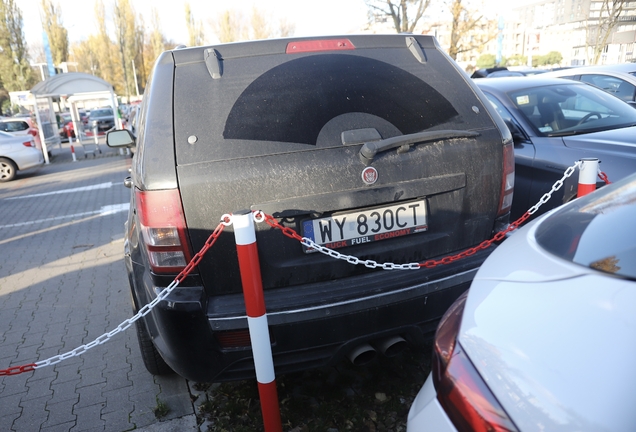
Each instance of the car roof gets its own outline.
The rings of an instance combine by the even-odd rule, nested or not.
[[[540,74],[535,76],[515,77],[502,77],[488,80],[486,79],[477,79],[473,81],[483,90],[487,90],[503,92],[513,91],[525,88],[541,87],[548,85],[588,85],[577,81],[566,80],[559,78],[555,78],[545,77],[545,74]]]
[[[26,122],[27,120],[27,118],[23,117],[15,118],[17,117],[2,117],[1,119],[0,117],[0,121],[5,122]]]
[[[560,70],[558,71],[549,72],[548,75],[553,76],[566,76],[577,75],[585,73],[592,73],[596,72],[613,73],[623,74],[636,73],[636,63],[623,63],[625,64],[604,65],[584,66]]]

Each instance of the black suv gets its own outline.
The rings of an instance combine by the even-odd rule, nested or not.
[[[272,215],[281,225],[343,254],[381,263],[415,263],[455,254],[480,244],[507,226],[514,179],[514,162],[511,137],[503,122],[468,76],[442,51],[433,37],[404,35],[363,35],[342,37],[282,39],[177,49],[163,53],[158,59],[145,92],[136,138],[127,130],[110,132],[106,141],[112,146],[137,145],[129,186],[133,187],[129,218],[126,225],[125,260],[136,311],[152,301],[203,246],[223,214],[248,209]],[[256,233],[276,373],[284,373],[333,364],[347,358],[359,364],[377,352],[392,354],[408,344],[419,345],[433,335],[440,316],[467,287],[492,248],[479,248],[466,258],[430,268],[414,270],[388,270],[357,265],[309,249],[263,222]],[[234,236],[230,225],[187,278],[136,325],[146,367],[155,374],[173,370],[193,381],[214,382],[255,377]]]

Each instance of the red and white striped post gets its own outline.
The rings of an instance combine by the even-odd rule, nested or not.
[[[590,193],[596,190],[596,180],[598,173],[598,165],[599,161],[598,158],[583,158],[579,171],[579,177],[577,197],[581,197]]]
[[[247,316],[255,367],[265,432],[282,432],[282,426],[276,385],[268,323],[266,312],[260,267],[257,248],[253,215],[251,211],[246,210],[232,215],[232,220],[237,248],[240,271],[246,307]]]
[[[73,140],[73,139],[69,132],[68,136],[69,138],[70,147],[72,155],[73,161],[75,162],[77,161],[74,149]]]

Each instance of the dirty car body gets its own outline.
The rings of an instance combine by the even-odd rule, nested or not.
[[[506,226],[512,193],[514,166],[510,134],[481,92],[429,36],[369,35],[361,36],[271,40],[166,51],[157,61],[140,110],[136,140],[128,134],[137,147],[130,182],[133,192],[126,232],[126,260],[136,310],[150,302],[203,246],[223,214],[246,210],[261,210],[283,225],[322,245],[365,260],[403,264],[441,258],[480,244]],[[357,266],[307,248],[262,222],[255,228],[276,373],[282,373],[335,364],[363,346],[372,351],[389,339],[418,345],[430,337],[446,308],[465,290],[492,247],[477,251],[466,259],[428,269],[394,270]],[[234,236],[229,225],[185,281],[138,324],[142,353],[151,373],[166,371],[162,362],[186,378],[198,381],[227,381],[255,376]]]

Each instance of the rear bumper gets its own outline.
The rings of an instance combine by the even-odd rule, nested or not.
[[[335,364],[345,359],[351,351],[363,344],[398,335],[414,346],[420,345],[433,336],[440,318],[454,300],[468,288],[480,265],[493,249],[489,249],[440,269],[424,270],[399,270],[383,271],[356,277],[346,281],[334,281],[301,288],[295,287],[266,291],[265,298],[276,374],[287,373]],[[247,330],[247,320],[242,294],[207,298],[202,287],[178,287],[165,301],[158,304],[146,318],[149,331],[157,348],[169,365],[178,373],[188,379],[200,382],[216,382],[251,378],[255,376],[252,354],[249,347],[221,348],[215,336],[215,332]],[[144,278],[145,291],[151,298],[161,289],[153,286],[150,276]],[[143,271],[143,267],[135,265],[137,271]]]
[[[436,392],[430,373],[425,383],[413,402],[409,411],[407,425],[407,432],[423,432],[427,431],[436,432],[458,432],[448,417],[438,401]]]

